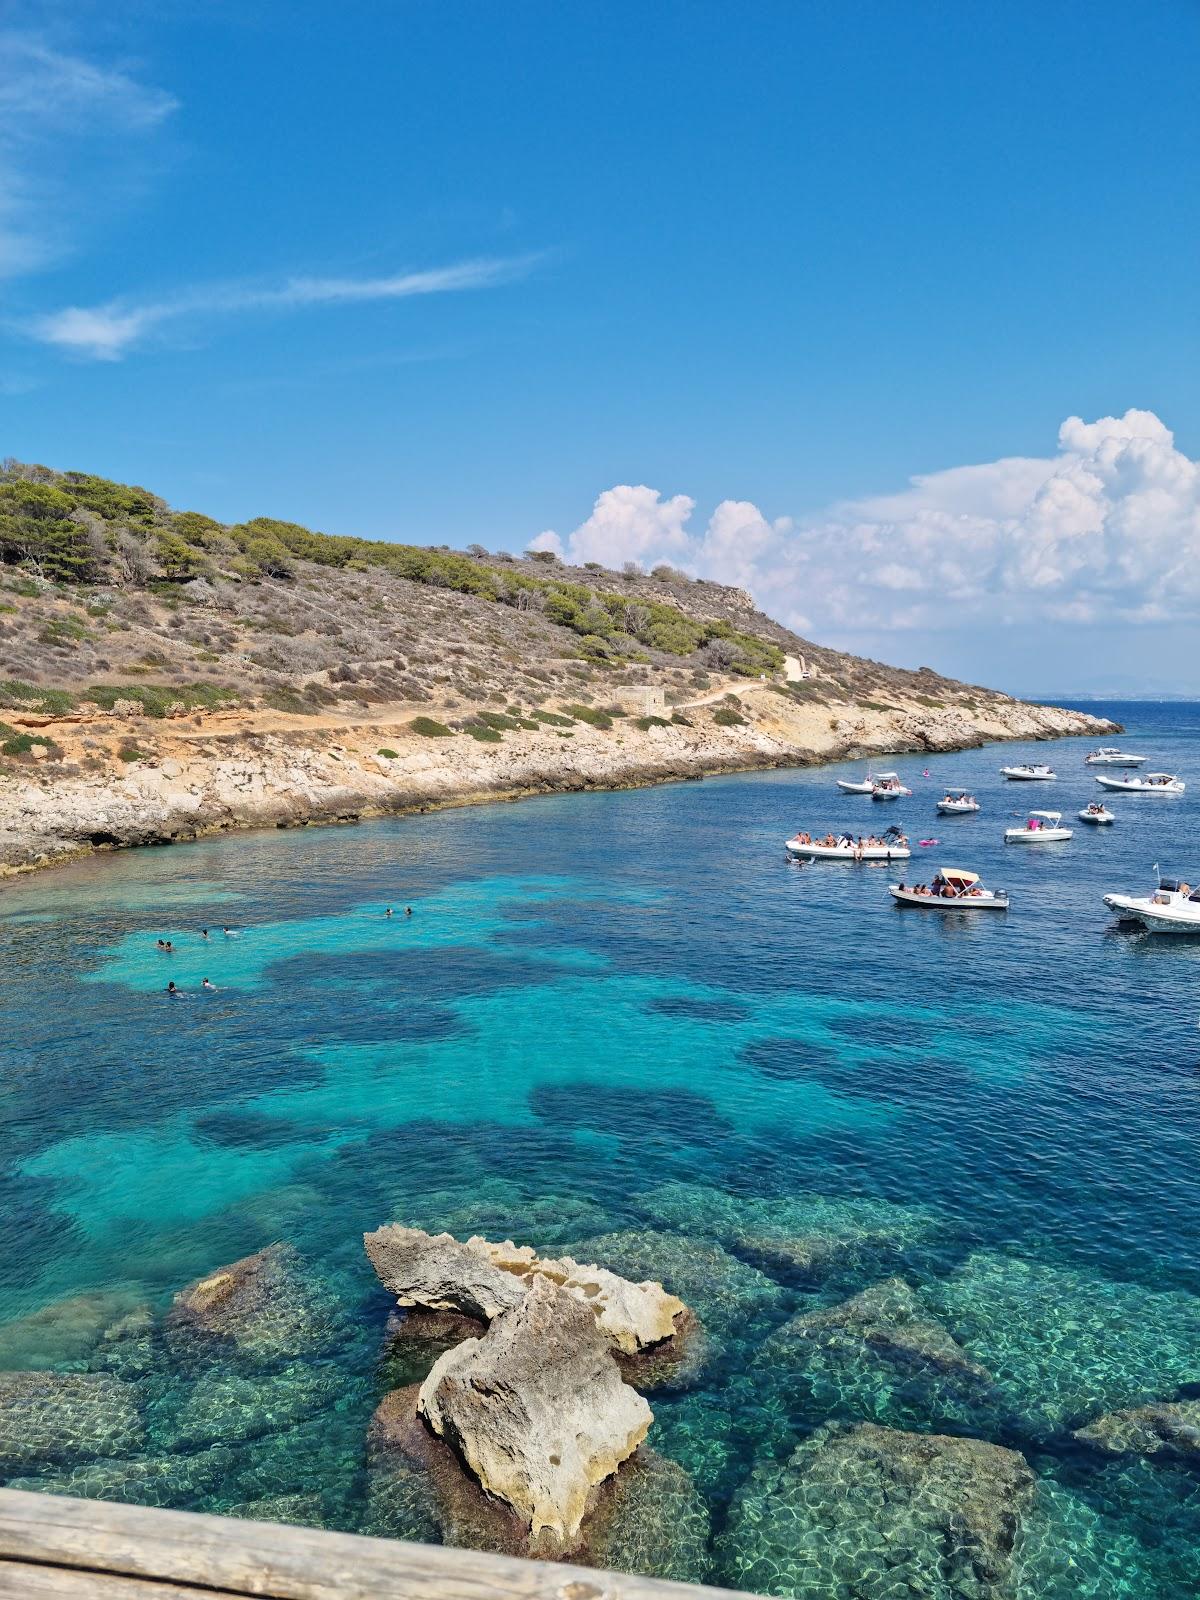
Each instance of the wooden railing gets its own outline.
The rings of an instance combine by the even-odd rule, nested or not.
[[[311,1529],[0,1489],[0,1595],[6,1600],[212,1600],[216,1597],[269,1600],[748,1600],[729,1590],[705,1588],[590,1569]]]

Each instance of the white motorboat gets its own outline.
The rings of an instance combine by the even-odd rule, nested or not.
[[[942,815],[959,815],[975,813],[981,809],[979,803],[968,790],[956,787],[946,787],[943,798],[937,802],[936,809]]]
[[[992,891],[983,887],[977,874],[963,870],[942,868],[929,885],[912,886],[901,883],[889,885],[889,893],[898,904],[938,910],[979,909],[993,909],[1006,910],[1008,906],[1008,894],[1003,890]]]
[[[891,772],[876,774],[872,790],[872,799],[879,801],[888,801],[911,795],[912,791],[901,783],[898,774]]]
[[[1116,817],[1102,802],[1090,802],[1087,806],[1079,811],[1078,816],[1081,821],[1094,825],[1102,825],[1115,823]]]
[[[883,835],[860,839],[847,834],[814,839],[801,832],[785,842],[785,850],[790,858],[798,860],[837,860],[861,862],[909,859],[911,853],[907,839],[898,828],[889,828]]]
[[[1011,781],[1054,781],[1058,776],[1047,763],[1020,763],[1000,768],[1001,774]]]
[[[1200,888],[1193,890],[1187,883],[1177,879],[1160,877],[1158,887],[1153,894],[1141,897],[1112,894],[1104,895],[1104,903],[1116,913],[1120,922],[1141,924],[1148,932],[1179,934],[1200,933]]]
[[[1144,764],[1148,757],[1141,755],[1125,753],[1114,747],[1100,747],[1085,757],[1085,764],[1090,766],[1107,765],[1126,767],[1136,767]]]
[[[871,794],[875,786],[876,778],[869,774],[865,780],[854,780],[840,779],[836,780],[837,786],[842,792],[857,794]]]
[[[1060,842],[1070,840],[1073,835],[1072,829],[1060,827],[1062,813],[1050,811],[1034,811],[1029,814],[1026,822],[1022,827],[1005,829],[1005,842]]]
[[[1173,775],[1162,773],[1153,773],[1145,776],[1115,777],[1097,775],[1096,782],[1106,789],[1131,794],[1183,794],[1187,784]]]

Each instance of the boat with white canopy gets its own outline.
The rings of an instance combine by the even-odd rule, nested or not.
[[[1028,816],[1026,823],[1021,827],[1005,829],[1005,842],[1062,842],[1072,839],[1073,830],[1061,827],[1061,813],[1053,811],[1032,811]]]
[[[1114,814],[1101,802],[1091,802],[1085,807],[1079,811],[1078,816],[1081,821],[1094,825],[1105,825],[1114,823],[1116,819]]]
[[[1111,765],[1131,768],[1143,765],[1148,758],[1143,755],[1125,753],[1114,747],[1101,747],[1085,756],[1085,764],[1090,766]]]
[[[1157,889],[1150,895],[1140,897],[1112,894],[1104,895],[1104,904],[1115,912],[1120,922],[1139,924],[1149,932],[1177,934],[1200,933],[1200,888],[1193,888],[1183,880],[1160,876]]]
[[[877,780],[871,773],[863,780],[836,779],[837,788],[846,793],[862,794],[866,795],[872,793]]]
[[[912,790],[902,784],[898,775],[893,772],[877,774],[872,789],[872,799],[879,801],[888,801],[911,795]]]
[[[888,886],[890,895],[900,905],[910,905],[933,910],[974,910],[989,909],[1008,910],[1008,894],[1001,890],[992,891],[983,886],[978,874],[960,869],[941,868],[929,885],[908,885],[901,883]]]
[[[1174,775],[1163,773],[1152,773],[1144,776],[1139,775],[1125,778],[1097,775],[1096,782],[1106,789],[1124,793],[1137,794],[1181,794],[1185,792],[1186,784]]]
[[[947,786],[943,798],[938,801],[936,807],[938,813],[945,815],[959,815],[975,813],[981,809],[979,803],[969,791],[961,787]]]
[[[789,858],[797,860],[837,860],[861,862],[899,860],[909,859],[911,853],[907,837],[898,828],[892,827],[880,836],[857,837],[847,834],[835,835],[831,833],[819,838],[813,838],[803,831],[785,842],[785,849]]]
[[[1019,763],[999,769],[1002,775],[1012,781],[1055,781],[1058,775],[1047,763]]]

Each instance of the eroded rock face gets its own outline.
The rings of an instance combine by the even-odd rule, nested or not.
[[[397,1296],[398,1305],[434,1312],[455,1313],[487,1322],[518,1304],[536,1277],[547,1279],[590,1309],[599,1327],[616,1350],[630,1356],[670,1339],[676,1333],[676,1320],[686,1309],[683,1302],[652,1281],[632,1282],[603,1267],[582,1264],[569,1256],[542,1259],[530,1246],[516,1246],[511,1240],[496,1244],[476,1236],[462,1244],[447,1233],[434,1235],[392,1224],[364,1236],[365,1248],[383,1284]]]
[[[1200,1460],[1200,1399],[1151,1404],[1117,1411],[1102,1416],[1074,1433],[1078,1440],[1111,1454],[1161,1455],[1167,1457]]]
[[[164,1321],[164,1333],[173,1358],[182,1366],[202,1365],[211,1360],[254,1368],[269,1367],[328,1348],[344,1335],[340,1311],[333,1298],[305,1274],[296,1250],[281,1242],[221,1268],[177,1293]]]
[[[13,1473],[41,1464],[120,1456],[138,1451],[145,1436],[134,1387],[111,1375],[39,1372],[0,1372],[0,1472]]]
[[[508,1503],[530,1530],[532,1548],[549,1554],[568,1547],[578,1534],[591,1489],[615,1471],[643,1441],[653,1416],[645,1400],[622,1381],[609,1345],[588,1307],[544,1277],[536,1276],[517,1307],[495,1321],[482,1339],[469,1341],[441,1355],[420,1390],[418,1406],[433,1432],[453,1446],[486,1491]]]
[[[568,1255],[558,1259],[542,1259],[529,1247],[517,1247],[508,1241],[497,1245],[474,1239],[472,1244],[482,1244],[495,1265],[529,1285],[535,1275],[545,1277],[590,1308],[602,1332],[616,1349],[629,1356],[672,1337],[676,1331],[676,1318],[686,1310],[683,1301],[665,1291],[661,1283],[648,1280],[635,1283],[599,1266],[581,1264]]]
[[[1035,1495],[1035,1477],[1020,1454],[978,1439],[907,1433],[865,1424],[856,1427],[820,1429],[783,1463],[770,1462],[758,1467],[738,1497],[724,1541],[727,1580],[752,1591],[790,1594],[801,1600],[827,1600],[830,1595],[920,1594],[934,1600],[997,1597],[1007,1592],[1017,1538]]]
[[[524,1297],[525,1286],[494,1264],[474,1239],[463,1244],[448,1233],[434,1235],[396,1224],[388,1224],[364,1236],[365,1250],[381,1282],[402,1307],[441,1312],[454,1312],[486,1322],[517,1306]]]

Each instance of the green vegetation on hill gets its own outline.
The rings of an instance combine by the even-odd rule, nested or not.
[[[73,472],[62,473],[9,461],[0,466],[0,563],[67,587],[115,582],[151,589],[205,577],[286,582],[296,577],[299,563],[360,572],[377,568],[420,585],[456,591],[524,611],[532,611],[580,636],[580,652],[586,659],[643,660],[639,647],[680,658],[711,646],[724,670],[750,675],[777,671],[783,663],[780,647],[720,619],[695,618],[673,604],[486,562],[478,557],[446,550],[323,534],[291,522],[262,517],[227,526],[197,512],[176,512],[147,490]]]

